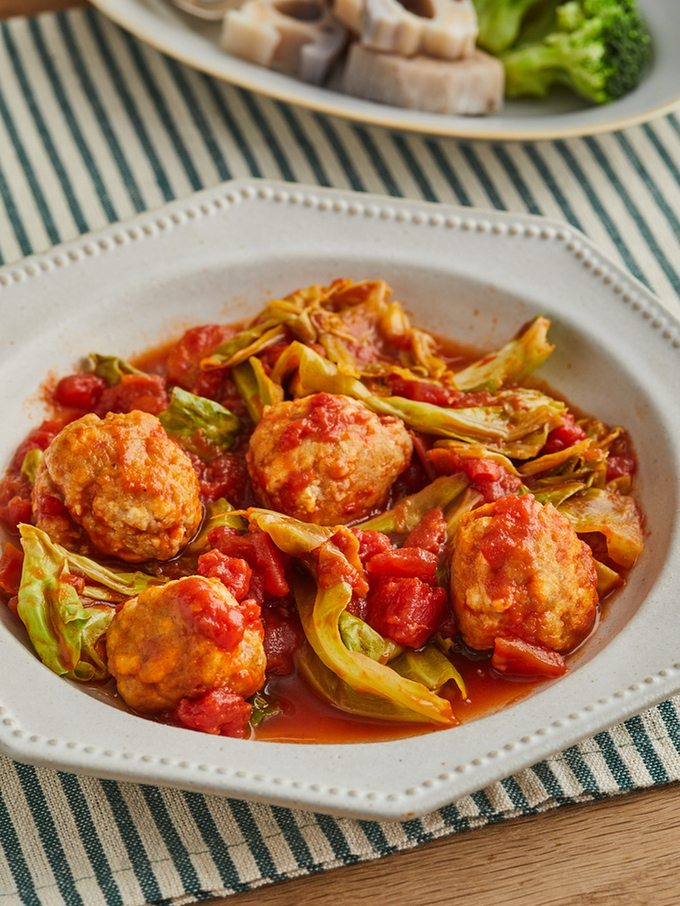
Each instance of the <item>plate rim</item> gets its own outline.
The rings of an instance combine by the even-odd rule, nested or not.
[[[486,755],[478,765],[457,765],[444,776],[427,777],[421,783],[389,792],[344,788],[330,782],[322,784],[241,771],[231,774],[218,765],[151,759],[148,752],[90,751],[93,747],[41,736],[25,728],[0,697],[0,750],[18,760],[116,779],[157,784],[309,809],[344,816],[398,821],[421,815],[501,779],[661,701],[680,690],[680,664],[674,663],[647,677],[640,677],[617,694],[617,715],[603,723],[603,703],[598,701],[560,724],[531,731],[530,760],[523,740]],[[680,346],[680,322],[653,293],[604,253],[580,231],[560,221],[535,215],[480,209],[261,179],[238,179],[188,196],[0,268],[0,307],[3,301],[2,290],[92,259],[94,245],[103,250],[124,249],[126,241],[168,234],[167,228],[182,230],[182,225],[242,202],[289,203],[298,207],[346,214],[353,208],[353,216],[371,210],[371,220],[380,221],[381,210],[403,223],[419,224],[433,217],[441,227],[447,221],[473,233],[481,226],[492,236],[495,224],[528,239],[561,230],[562,241],[572,244],[572,252],[596,267],[601,264],[609,268],[610,282],[635,305],[635,301],[649,305],[650,317],[666,316],[676,348]],[[400,753],[404,745],[392,743],[354,744],[348,748],[370,750],[388,745]],[[322,752],[334,758],[338,749],[347,754],[348,747],[321,745]],[[221,750],[233,751],[233,743],[253,744],[220,739]],[[0,650],[20,642],[0,636]],[[175,729],[157,726],[159,740]],[[266,748],[291,747],[267,742]],[[137,724],[141,719],[128,715]]]
[[[225,67],[204,60],[200,54],[186,51],[180,30],[159,16],[141,0],[92,0],[92,5],[114,22],[159,52],[172,56],[182,63],[228,83],[271,99],[291,104],[307,110],[362,124],[432,136],[487,141],[548,141],[601,135],[643,124],[671,113],[680,108],[680,87],[675,96],[637,111],[599,118],[600,110],[616,110],[630,95],[608,105],[583,107],[585,120],[570,124],[541,126],[539,116],[535,126],[494,126],[503,116],[476,117],[432,114],[426,112],[399,108],[345,95],[341,92],[308,85],[292,77],[234,57],[222,51],[229,60]],[[187,20],[191,17],[173,6],[170,12]],[[559,118],[559,113],[549,119]]]

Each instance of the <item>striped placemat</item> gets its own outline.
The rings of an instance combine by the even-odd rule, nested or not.
[[[539,143],[499,143],[433,138],[355,124],[269,100],[212,79],[150,49],[93,10],[81,9],[0,24],[0,263],[5,264],[234,177],[260,177],[462,205],[547,215],[574,224],[676,310],[680,312],[680,124],[675,115],[608,136]],[[0,904],[136,906],[185,903],[241,891],[267,883],[377,857],[450,833],[571,803],[680,779],[680,699],[674,699],[514,776],[421,819],[400,823],[359,821],[184,792],[96,779],[0,760]]]

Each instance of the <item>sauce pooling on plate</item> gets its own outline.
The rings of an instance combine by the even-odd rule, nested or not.
[[[568,670],[570,656],[597,627],[603,600],[622,585],[642,548],[642,520],[632,490],[636,463],[625,431],[575,411],[531,376],[553,351],[547,318],[536,317],[498,350],[477,358],[413,325],[385,282],[339,279],[327,286],[311,286],[270,302],[247,325],[198,324],[163,351],[132,364],[106,352],[91,356],[91,369],[65,376],[50,390],[54,411],[21,443],[0,486],[0,519],[11,536],[0,557],[0,585],[8,606],[24,625],[36,655],[54,672],[111,696],[141,717],[212,734],[284,741],[343,742],[395,738],[443,729],[511,704]]]

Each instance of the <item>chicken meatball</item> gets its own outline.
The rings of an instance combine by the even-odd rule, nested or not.
[[[451,563],[451,598],[464,642],[473,649],[493,649],[495,637],[513,637],[560,652],[567,652],[583,640],[593,625],[598,600],[596,568],[590,548],[579,539],[569,521],[550,504],[540,505],[530,493],[522,496],[509,495],[474,510],[462,517],[456,533]]]
[[[129,707],[146,716],[171,711],[187,700],[196,701],[218,690],[226,690],[245,699],[252,695],[264,685],[266,663],[259,607],[250,599],[239,604],[219,579],[189,575],[160,586],[151,586],[127,601],[116,613],[107,631],[106,646],[108,667],[117,684],[118,692]]]
[[[366,517],[374,508],[384,504],[394,480],[408,465],[412,450],[412,440],[402,421],[393,417],[379,417],[359,402],[345,396],[318,393],[313,395],[266,408],[250,440],[247,462],[255,497],[262,505],[307,522],[324,525],[344,524]]]
[[[53,540],[81,553],[111,555],[130,562],[140,562],[149,559],[167,560],[175,556],[196,533],[202,518],[202,507],[197,476],[189,458],[179,446],[169,438],[155,416],[136,410],[128,413],[109,413],[103,420],[94,414],[88,414],[64,427],[43,453],[32,495],[33,512],[37,526],[47,532]]]

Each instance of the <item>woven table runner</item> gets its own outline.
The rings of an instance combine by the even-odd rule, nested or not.
[[[359,125],[266,99],[199,73],[151,49],[90,8],[9,21],[0,24],[0,264],[9,264],[85,233],[235,177],[259,177],[474,207],[547,215],[573,224],[650,288],[676,313],[680,312],[680,124],[675,115],[603,137],[532,143],[501,143],[435,138]],[[177,904],[203,900],[408,849],[444,835],[558,806],[666,783],[680,779],[680,697],[664,703],[543,762],[418,820],[387,823],[341,818],[168,789],[89,778],[0,759],[0,903],[43,906]]]

